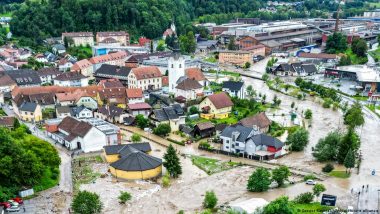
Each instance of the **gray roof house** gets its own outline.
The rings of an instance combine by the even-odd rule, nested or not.
[[[236,97],[240,99],[244,99],[245,97],[245,91],[244,82],[236,81],[224,81],[222,87],[222,91],[226,92],[232,97]]]
[[[182,108],[179,104],[175,104],[168,107],[164,107],[160,109],[157,109],[153,110],[149,117],[154,122],[156,126],[162,123],[166,123],[170,124],[172,131],[177,131],[179,130],[179,126],[185,124],[185,118],[186,116],[183,109]]]
[[[220,137],[223,143],[222,150],[229,153],[235,153],[247,158],[263,160],[264,159],[269,159],[281,156],[286,152],[283,149],[284,143],[276,138],[260,133],[259,131],[252,128],[245,127],[241,125],[233,125],[225,128],[220,135]]]

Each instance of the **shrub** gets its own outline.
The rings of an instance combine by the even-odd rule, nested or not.
[[[119,196],[118,198],[120,203],[124,204],[132,198],[131,194],[127,192],[123,192],[121,191]]]
[[[296,196],[295,200],[294,198],[295,203],[304,204],[308,204],[312,202],[313,201],[313,197],[314,197],[313,193],[309,192],[305,192],[307,193],[301,193],[300,195]]]
[[[212,147],[207,141],[202,141],[201,143],[200,141],[198,148],[203,149],[209,150],[213,148]]]
[[[165,188],[170,186],[170,178],[167,173],[166,175],[162,177],[162,184],[164,188],[165,186]]]
[[[317,178],[313,175],[312,174],[304,176],[304,181],[310,180],[314,180]]]
[[[329,163],[325,165],[322,169],[323,172],[328,173],[334,170],[334,166],[330,163]]]
[[[215,191],[207,191],[203,202],[203,206],[204,208],[213,209],[216,205],[218,200],[214,192]]]
[[[333,100],[330,98],[325,98],[322,106],[324,107],[322,108],[330,108],[333,103]]]
[[[131,141],[135,143],[140,142],[141,142],[141,136],[139,134],[135,133],[131,136]]]
[[[312,117],[312,111],[309,109],[307,109],[304,114],[306,120],[307,119],[311,119]]]
[[[155,128],[154,128],[153,132],[155,135],[164,136],[168,135],[171,131],[171,128],[169,124],[163,123],[165,124],[160,124]]]
[[[173,143],[183,146],[185,146],[185,143],[183,142],[177,141],[173,139],[169,138],[167,138],[167,140]]]

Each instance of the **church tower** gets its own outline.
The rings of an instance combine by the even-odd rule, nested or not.
[[[168,61],[169,89],[169,93],[173,93],[173,95],[176,91],[177,82],[180,77],[185,76],[185,60],[183,56],[181,55],[178,40],[177,36],[176,38],[173,45],[173,52],[172,56],[169,57]]]

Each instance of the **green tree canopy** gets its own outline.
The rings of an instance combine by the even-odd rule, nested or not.
[[[328,36],[328,38],[326,44],[326,51],[329,53],[333,54],[338,53],[342,53],[346,51],[347,49],[347,40],[346,36],[341,33],[334,32],[332,35]]]
[[[153,133],[160,136],[164,136],[168,135],[171,131],[171,129],[170,124],[164,123],[163,124],[159,124],[156,128],[153,129]]]
[[[351,48],[354,54],[355,54],[360,57],[366,57],[366,55],[368,48],[367,43],[364,39],[358,38],[360,39],[355,39],[352,41]]]
[[[347,154],[344,160],[344,166],[345,166],[347,170],[348,168],[350,173],[350,171],[352,170],[350,169],[355,167],[355,155],[353,151],[351,150],[353,149],[350,149]]]
[[[355,102],[347,111],[344,116],[344,124],[347,125],[352,128],[363,125],[365,121],[364,118],[362,110],[362,108],[359,102]]]
[[[293,214],[292,206],[290,201],[289,201],[288,197],[284,196],[281,196],[268,204],[268,205],[264,207],[263,214]]]
[[[196,42],[194,34],[191,30],[190,32],[189,32],[185,35],[181,35],[179,38],[181,52],[184,54],[191,54],[195,52],[196,48]]]
[[[299,128],[293,133],[289,134],[289,137],[288,135],[286,143],[290,145],[290,149],[293,151],[302,151],[309,141],[309,134],[307,130],[303,128]]]
[[[267,169],[263,168],[258,168],[253,172],[249,178],[247,186],[247,189],[252,192],[263,192],[268,190],[271,183],[271,178],[270,180],[271,175],[269,171]]]
[[[343,164],[348,152],[351,150],[356,151],[359,147],[360,142],[359,138],[355,132],[352,128],[348,128],[347,132],[342,138],[339,144],[338,148],[337,159],[340,164]]]
[[[205,197],[203,203],[203,207],[209,209],[214,209],[217,204],[218,199],[217,198],[214,192],[215,191],[206,191]]]
[[[272,171],[272,179],[277,182],[278,186],[282,186],[284,183],[284,181],[288,179],[288,178],[291,174],[289,168],[286,166],[280,166],[276,168]]]
[[[145,116],[140,114],[135,117],[136,124],[139,128],[143,129],[147,127],[148,127],[149,123],[149,120],[144,117]]]
[[[135,143],[140,142],[141,142],[141,136],[139,134],[135,133],[131,136],[131,141]]]
[[[340,144],[342,138],[342,134],[337,131],[334,131],[329,133],[326,137],[320,139],[316,145],[313,152],[313,156],[319,161],[336,161],[337,159],[338,148]]]
[[[324,185],[322,184],[316,184],[315,186],[314,184],[313,190],[313,194],[318,197],[319,197],[319,196],[322,192],[326,191],[326,189]]]
[[[168,171],[171,177],[177,178],[178,176],[182,174],[182,169],[181,164],[179,158],[176,153],[176,151],[172,145],[170,144],[164,156],[164,162],[163,164],[164,166]]]
[[[76,196],[75,194],[73,201],[71,205],[71,207],[74,212],[74,213],[81,214],[93,214],[100,213],[103,207],[103,205],[99,197],[96,193],[92,193],[87,191],[80,191]]]

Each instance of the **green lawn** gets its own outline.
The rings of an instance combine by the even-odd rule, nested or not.
[[[380,113],[379,115],[375,110],[375,109],[380,110],[380,106],[375,107],[375,106],[371,104],[368,104],[365,106],[373,112],[380,117]]]
[[[378,50],[368,52],[374,59],[376,61],[380,61],[380,48],[376,49]]]
[[[344,171],[337,171],[335,170],[331,172],[330,171],[329,175],[334,177],[341,178],[346,179],[344,178],[349,178],[350,176],[350,174],[348,174]]]
[[[41,179],[41,182],[33,187],[34,191],[37,192],[45,190],[51,188],[55,186],[59,183],[59,169],[56,169],[56,174],[54,174],[52,170],[48,168],[48,169],[45,170]]]
[[[78,57],[78,60],[86,59],[92,57],[92,51],[91,47],[87,46],[83,47],[84,46],[81,46],[77,47],[69,47],[67,50],[68,53],[74,56]]]
[[[323,206],[319,204],[321,203],[316,202],[315,203],[307,204],[294,204],[294,213],[299,214],[303,213],[314,214],[319,214],[325,211],[327,211],[332,209],[335,207]]]
[[[368,62],[368,58],[366,57],[360,57],[353,53],[351,49],[346,49],[348,50],[344,53],[348,56],[350,56],[351,62],[353,65],[360,64],[364,64]]]
[[[237,166],[241,164],[234,162],[224,162],[214,159],[198,156],[191,156],[192,162],[195,165],[199,168],[206,172],[206,173],[210,175],[216,173],[226,170],[232,169],[232,168]]]
[[[235,72],[227,71],[223,70],[225,71],[220,71],[219,74],[228,75],[226,76],[240,77],[240,74]],[[208,73],[215,73],[218,71],[214,70],[209,70]]]
[[[214,56],[209,56],[211,57],[207,57],[205,60],[206,62],[215,63],[218,61]]]
[[[354,99],[360,101],[367,101],[368,99],[368,97],[366,96],[353,96]]]

